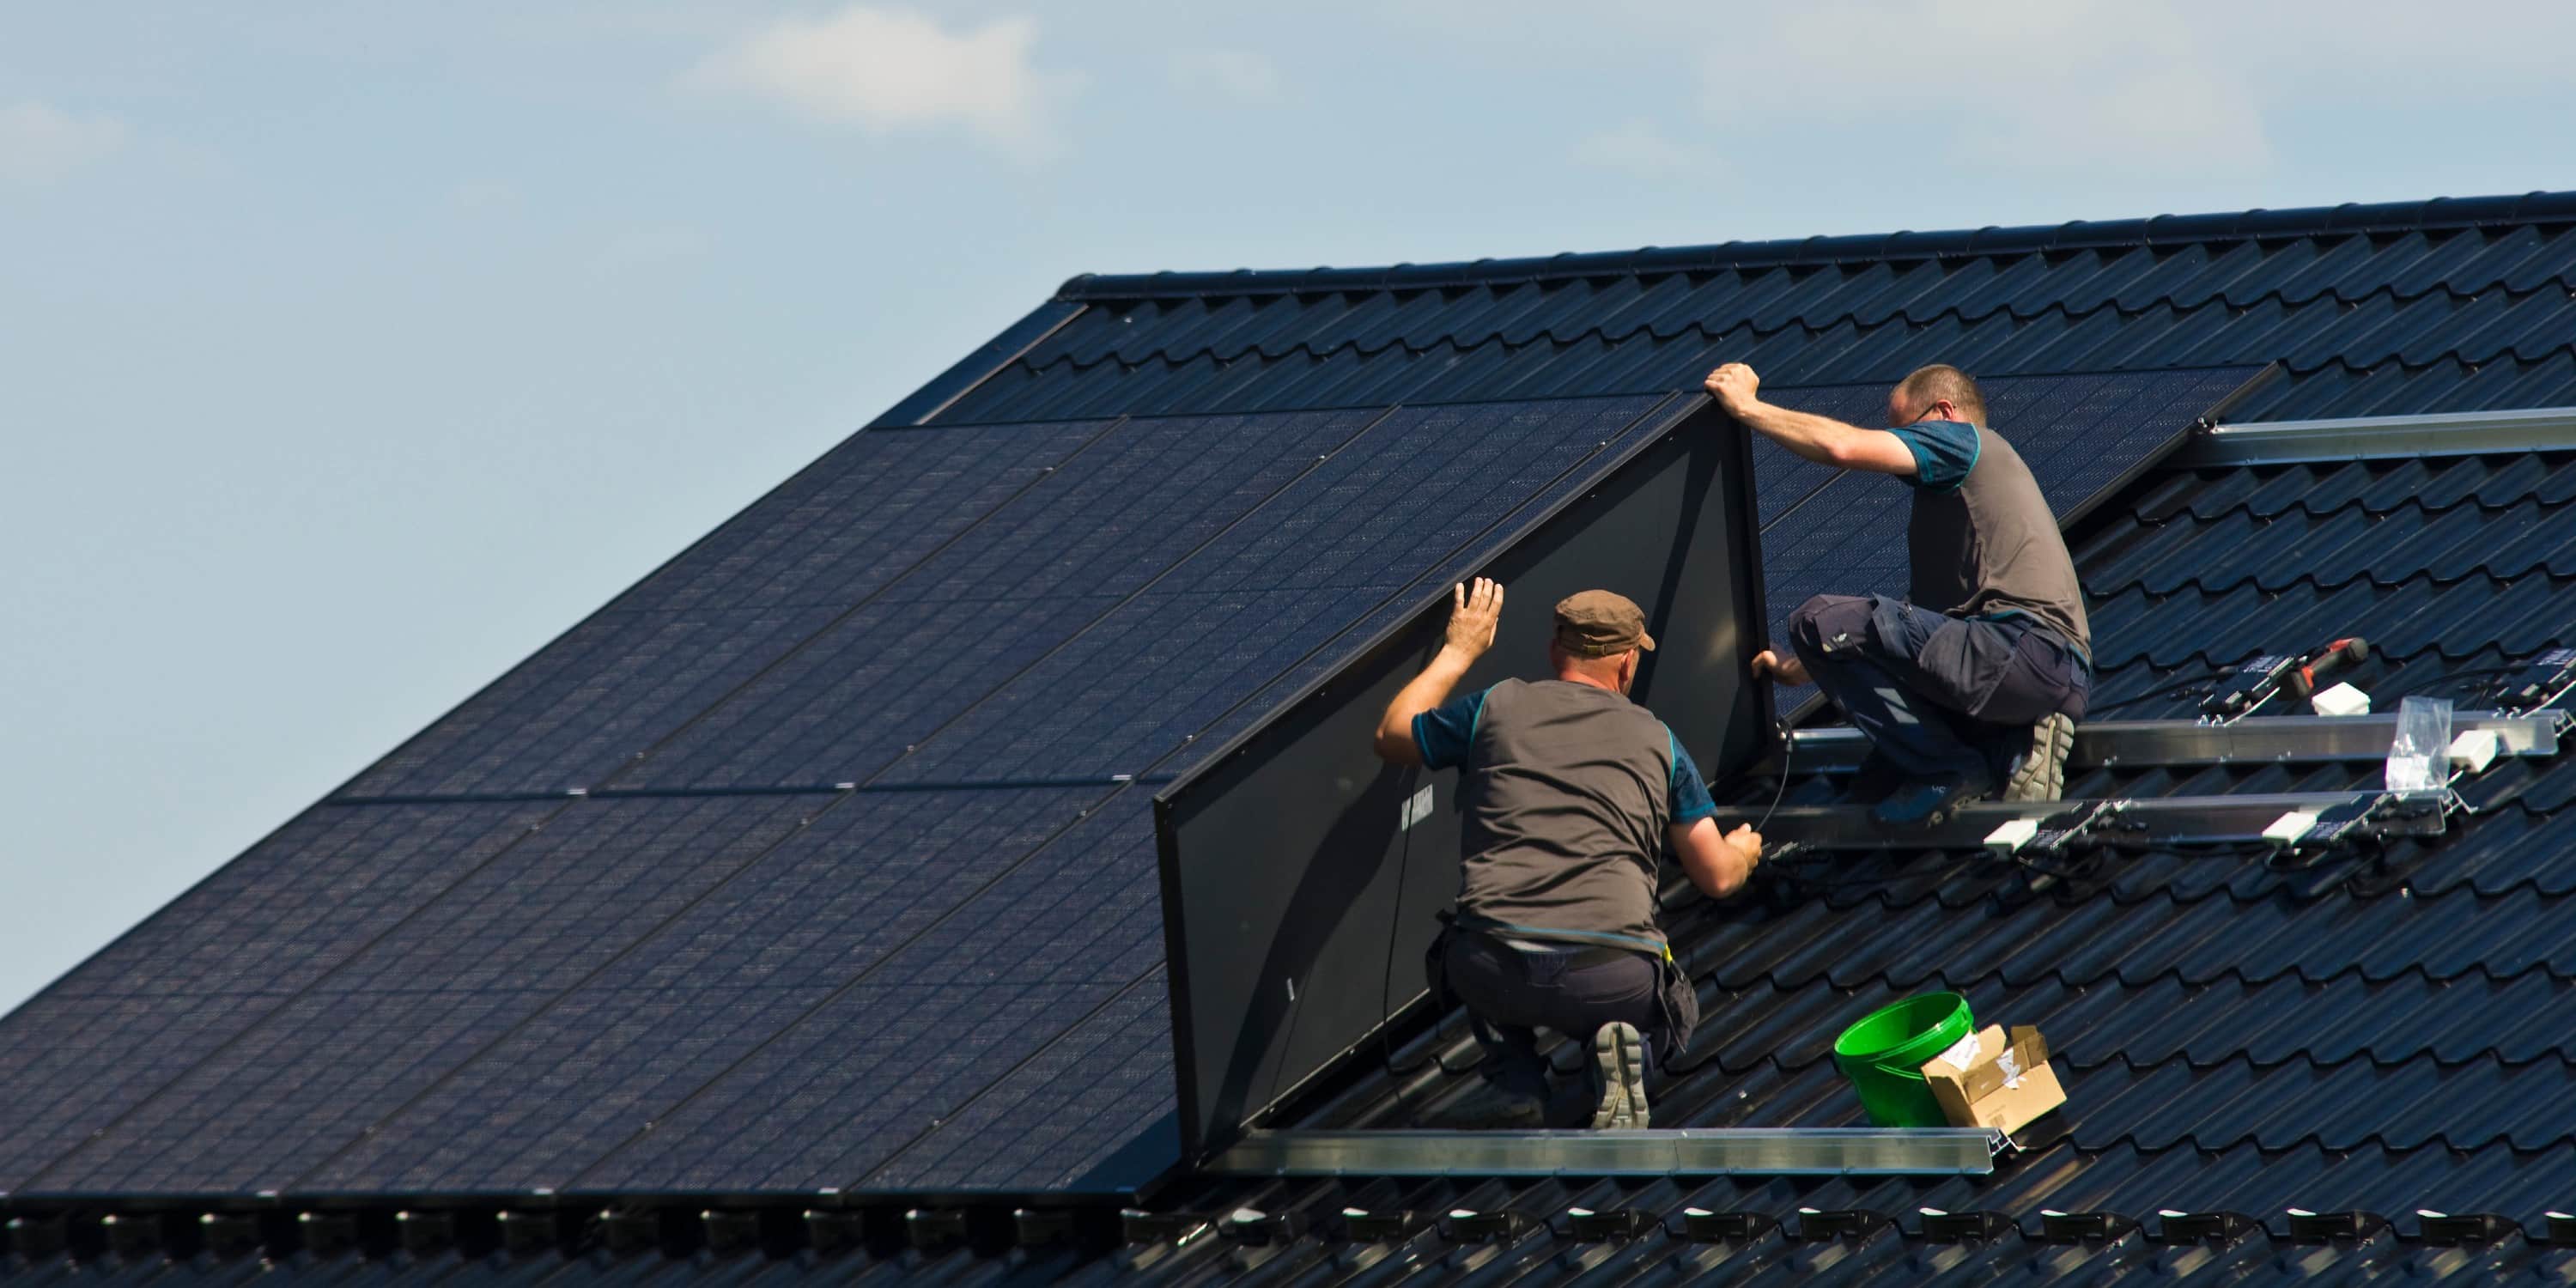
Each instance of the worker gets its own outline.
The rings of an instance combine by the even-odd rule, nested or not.
[[[1587,1110],[1594,1129],[1648,1126],[1645,1074],[1656,1055],[1686,1045],[1698,1005],[1656,921],[1659,860],[1668,844],[1691,882],[1714,898],[1740,889],[1760,858],[1760,837],[1748,826],[1720,835],[1709,790],[1680,742],[1660,720],[1628,699],[1643,652],[1655,648],[1638,605],[1604,589],[1575,594],[1555,606],[1550,680],[1509,680],[1453,699],[1450,693],[1494,640],[1505,595],[1500,584],[1481,578],[1455,588],[1444,643],[1429,665],[1390,701],[1374,733],[1377,755],[1395,764],[1461,769],[1462,861],[1460,894],[1428,961],[1435,994],[1463,1001],[1486,1059],[1484,1079],[1454,1114],[1460,1125],[1536,1127],[1577,1123]],[[1551,1113],[1550,1067],[1536,1049],[1540,1028],[1591,1046],[1579,1102]]]
[[[1755,658],[1753,672],[1789,686],[1814,683],[1870,738],[1873,750],[1852,782],[1851,800],[1869,802],[1881,823],[1898,826],[1938,822],[1963,802],[2000,792],[2006,800],[2055,800],[2063,792],[2064,758],[2089,694],[2091,643],[2079,582],[2057,524],[2027,464],[1988,422],[1987,406],[1974,380],[1954,366],[1925,365],[1894,386],[1887,401],[1887,430],[1866,429],[1761,401],[1757,373],[1742,363],[1727,363],[1707,375],[1704,386],[1731,417],[1808,461],[1897,477],[1912,489],[1909,596],[1818,594],[1788,618],[1789,656],[1776,643]]]

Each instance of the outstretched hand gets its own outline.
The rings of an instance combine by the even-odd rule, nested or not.
[[[1811,678],[1805,664],[1793,654],[1784,655],[1775,648],[1762,650],[1752,661],[1752,672],[1757,679],[1766,677],[1783,686],[1794,687],[1811,684]]]
[[[1479,656],[1490,647],[1497,633],[1504,596],[1503,587],[1493,579],[1478,577],[1471,585],[1463,583],[1453,588],[1453,614],[1446,631],[1446,646],[1460,651],[1469,658]]]
[[[1716,368],[1704,379],[1704,386],[1719,406],[1731,416],[1742,419],[1749,410],[1760,405],[1758,394],[1759,378],[1752,368],[1742,363],[1727,363]]]

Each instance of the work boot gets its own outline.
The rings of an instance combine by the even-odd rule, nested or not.
[[[1444,1125],[1463,1130],[1538,1129],[1545,1126],[1546,1101],[1544,1097],[1520,1090],[1505,1087],[1489,1079],[1481,1077],[1437,1116]]]
[[[1981,768],[1978,772],[1956,772],[1907,782],[1872,807],[1872,817],[1880,824],[1891,827],[1934,826],[1948,819],[1959,805],[1985,797],[1992,790],[1992,782]]]
[[[2075,723],[2071,716],[2053,712],[2033,726],[2030,747],[2014,761],[2000,797],[2004,801],[2053,801],[2063,798],[2066,760],[2070,754]]]
[[[1646,1046],[1643,1038],[1636,1026],[1622,1021],[1602,1025],[1593,1038],[1593,1056],[1601,1098],[1590,1123],[1593,1129],[1642,1129],[1650,1125],[1645,1089]]]

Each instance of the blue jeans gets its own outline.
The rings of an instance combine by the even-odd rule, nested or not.
[[[1818,687],[1870,738],[1877,751],[1902,774],[1917,779],[1959,773],[2001,781],[2029,744],[2032,725],[2054,712],[2080,718],[2089,693],[2089,673],[2083,659],[2052,633],[2019,622],[1953,618],[1886,597],[1819,595],[1805,602],[1789,619],[1790,644]]]

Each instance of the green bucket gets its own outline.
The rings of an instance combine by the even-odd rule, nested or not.
[[[1948,1125],[1919,1068],[1975,1030],[1968,1001],[1957,993],[1941,992],[1905,999],[1875,1011],[1842,1031],[1834,1046],[1834,1062],[1854,1086],[1872,1123],[1884,1127],[1935,1127]]]

